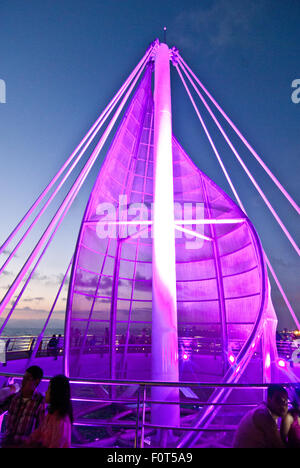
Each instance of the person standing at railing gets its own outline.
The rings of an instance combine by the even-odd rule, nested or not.
[[[0,407],[0,413],[8,411],[6,423],[6,429],[2,443],[2,447],[7,448],[20,447],[29,435],[37,428],[38,428],[44,418],[45,412],[45,398],[41,393],[36,390],[43,376],[43,370],[38,366],[31,366],[26,371],[23,377],[20,391],[13,395],[7,398],[5,402]]]
[[[48,354],[48,356],[54,356],[54,359],[58,359],[57,358],[58,340],[55,334],[53,334],[53,335],[49,342],[47,346]]]

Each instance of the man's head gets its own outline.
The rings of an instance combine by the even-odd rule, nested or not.
[[[268,386],[267,397],[267,405],[270,411],[275,415],[279,417],[284,417],[288,410],[288,394],[284,387],[276,384]]]
[[[22,395],[24,397],[31,397],[33,394],[36,388],[39,384],[43,376],[43,372],[41,368],[38,366],[30,366],[26,371],[23,377],[21,389]]]

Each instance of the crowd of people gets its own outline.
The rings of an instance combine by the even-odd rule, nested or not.
[[[38,366],[35,365],[28,368],[25,373],[22,380],[21,387],[13,383],[11,383],[0,390],[0,413],[7,412],[5,424],[5,431],[2,438],[1,443],[2,448],[71,448],[71,429],[73,421],[73,415],[69,380],[63,375],[56,375],[51,379],[45,396],[38,391],[38,387],[43,377],[43,370]]]

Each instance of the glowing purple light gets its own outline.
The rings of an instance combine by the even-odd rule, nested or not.
[[[236,363],[235,362],[235,356],[232,354],[231,353],[228,357],[229,362],[232,364]]]
[[[265,368],[268,369],[270,368],[271,364],[271,359],[269,351],[266,355],[265,362]]]
[[[251,181],[255,187],[273,215],[283,231],[296,251],[299,256],[300,254],[300,250],[293,238],[283,223],[281,219],[276,212],[261,188],[251,173],[235,148],[217,119],[209,106],[196,86],[191,82],[195,90],[213,119],[226,141],[238,160]],[[299,208],[295,203],[295,209]]]
[[[277,364],[279,367],[284,368],[285,368],[287,364],[285,360],[283,359],[278,359]]]
[[[244,343],[249,333],[244,334],[231,322],[245,323],[241,318],[241,302],[247,314],[246,322],[257,328],[264,305],[264,262],[259,241],[248,219],[240,208],[211,180],[195,166],[171,132],[171,103],[158,99],[166,97],[161,86],[156,87],[154,104],[151,86],[150,66],[131,103],[111,146],[99,175],[87,209],[78,243],[68,303],[68,328],[79,319],[84,323],[84,340],[80,350],[83,357],[88,334],[96,322],[104,323],[101,310],[107,310],[107,328],[111,343],[117,343],[117,330],[118,316],[121,310],[127,325],[121,375],[125,377],[140,378],[141,374],[131,358],[132,367],[128,371],[130,335],[139,333],[139,323],[145,322],[133,311],[145,304],[145,317],[152,334],[151,354],[141,356],[145,363],[145,378],[162,382],[188,380],[198,371],[197,360],[202,353],[201,337],[184,325],[187,317],[197,327],[198,321],[206,323],[208,319],[222,330],[223,347],[228,365],[223,367],[227,378],[236,381],[246,366],[248,358],[247,349],[242,361],[240,354],[233,352],[229,345],[231,333]],[[101,365],[100,378],[115,375],[117,349],[108,342],[107,346],[111,359],[109,363]],[[96,227],[104,225],[122,226],[120,239],[98,237]],[[80,370],[72,357],[72,331],[67,338],[70,357],[70,372],[72,377],[86,375],[85,369]],[[188,248],[177,231],[205,239],[197,250]],[[148,217],[123,216],[124,210],[138,204],[147,209]],[[160,405],[156,404],[154,421],[160,424],[164,420],[170,424],[170,408],[162,415]],[[113,207],[114,217],[99,218],[98,207],[108,203]],[[135,240],[130,231],[136,224],[144,228],[145,237]],[[157,401],[171,401],[170,395],[157,386]],[[131,175],[132,184],[124,186],[124,182],[131,171],[131,158],[138,160]],[[195,211],[194,203],[206,204],[205,213]],[[156,75],[160,68],[163,83],[167,76],[155,60]],[[173,208],[178,204],[192,209],[178,211]],[[255,328],[249,345],[256,346]],[[107,278],[113,282],[112,289],[106,291]],[[79,314],[75,311],[85,303],[88,305]],[[209,347],[210,354],[215,351],[215,340]],[[103,332],[97,329],[97,338],[103,340]],[[179,423],[179,416],[174,414],[174,424]],[[172,395],[172,401],[178,401],[178,393]],[[110,308],[105,305],[103,298],[112,304]],[[192,352],[195,365],[190,366]],[[202,226],[201,234],[194,228]],[[130,234],[125,240],[124,231]],[[205,361],[203,368],[211,365]]]
[[[154,114],[153,157],[154,161],[153,168],[153,218],[152,267],[152,379],[164,381],[178,381],[179,377],[176,284],[176,265],[174,219],[173,157],[172,146],[172,118],[169,50],[167,44],[160,44],[159,48],[155,57],[154,80]],[[152,423],[156,424],[167,423],[179,424],[180,417],[179,406],[156,405],[152,410]],[[158,388],[152,388],[152,398],[158,400],[162,398],[166,401],[172,399],[176,401],[179,397],[178,389]]]

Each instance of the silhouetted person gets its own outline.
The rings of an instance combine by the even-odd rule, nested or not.
[[[286,416],[282,419],[281,424],[280,430],[282,438],[289,448],[300,448],[300,389],[298,386],[294,391],[292,402],[292,408],[287,412]]]
[[[6,429],[2,445],[2,447],[9,447],[20,446],[24,441],[40,424],[44,417],[45,411],[45,399],[43,395],[36,390],[43,376],[43,372],[41,368],[37,366],[31,366],[26,371],[23,377],[21,388],[16,394],[8,398],[2,406],[1,404],[1,412],[8,411],[6,423]]]
[[[57,339],[55,334],[54,333],[51,339],[50,339],[47,347],[48,351],[48,355],[53,356],[57,359],[57,355],[58,339]]]
[[[242,419],[236,431],[233,447],[236,448],[284,448],[285,446],[280,435],[278,427],[278,417],[284,418],[288,409],[288,395],[284,387],[277,385],[269,385],[267,393],[267,402],[263,403],[246,414]]]

